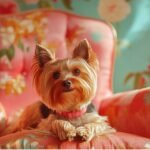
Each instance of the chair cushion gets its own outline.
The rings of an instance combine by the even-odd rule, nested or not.
[[[117,132],[113,134],[109,134],[101,136],[98,136],[94,138],[89,142],[85,142],[80,140],[70,141],[72,142],[66,141],[60,141],[55,137],[51,136],[45,132],[34,130],[30,130],[32,131],[24,131],[12,134],[7,135],[0,138],[0,144],[1,148],[5,148],[24,149],[69,149],[134,149],[140,149],[149,148],[150,140],[146,138],[137,136],[130,134],[119,132]]]
[[[150,88],[146,88],[138,90],[137,90],[121,93],[115,95],[102,101],[102,103],[100,109],[100,114],[108,116],[110,124],[119,131],[124,132],[131,133],[150,138],[150,126],[149,128],[150,122]]]

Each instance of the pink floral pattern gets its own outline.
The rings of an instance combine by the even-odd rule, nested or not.
[[[7,113],[10,114],[15,111],[23,107],[28,104],[33,102],[39,98],[35,91],[33,87],[31,73],[31,68],[33,57],[35,50],[35,44],[38,43],[43,45],[46,47],[51,49],[56,52],[56,56],[60,58],[66,56],[66,47],[64,38],[66,29],[66,18],[63,13],[55,12],[51,13],[51,11],[47,10],[40,11],[42,12],[36,11],[30,12],[21,14],[21,15],[17,14],[12,16],[12,15],[4,17],[5,16],[0,16],[0,75],[0,99],[7,109]],[[13,107],[10,107],[10,103],[13,103]],[[57,24],[62,24],[62,26],[57,26]],[[53,22],[50,21],[53,20]]]
[[[21,72],[24,66],[23,65],[23,54],[27,52],[31,51],[31,47],[24,43],[27,43],[27,41],[38,41],[38,43],[42,43],[45,38],[45,34],[43,28],[46,28],[47,24],[46,13],[45,14],[38,12],[35,13],[31,13],[23,15],[25,16],[20,16],[19,18],[15,17],[4,17],[0,18],[0,44],[1,42],[0,51],[0,63],[1,71],[7,72],[8,71],[19,73],[19,74],[9,75],[9,73],[3,73],[5,74],[1,80],[0,85],[0,89],[5,91],[8,94],[12,93],[15,94],[20,94],[24,91],[25,87],[25,80],[23,76],[19,75]]]

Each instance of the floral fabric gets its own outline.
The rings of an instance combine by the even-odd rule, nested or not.
[[[0,19],[0,78],[0,100],[4,105],[7,109],[6,110],[8,114],[12,114],[18,109],[38,100],[39,98],[35,92],[32,82],[31,67],[33,57],[36,43],[42,44],[46,47],[56,51],[56,56],[60,58],[66,56],[66,46],[65,42],[66,26],[66,17],[63,13],[55,12],[51,13],[50,11],[42,11],[44,12],[34,11],[36,12],[31,12],[20,15],[9,16],[5,17],[1,16]],[[62,24],[60,28],[59,24]],[[13,103],[13,108],[11,104],[11,103]]]

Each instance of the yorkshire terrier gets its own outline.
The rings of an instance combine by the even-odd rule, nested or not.
[[[73,52],[72,58],[60,59],[56,59],[53,51],[47,49],[40,45],[37,45],[36,47],[34,59],[33,68],[34,81],[37,92],[42,99],[39,101],[27,107],[21,116],[15,124],[15,126],[11,128],[11,132],[15,132],[22,129],[37,128],[49,131],[56,136],[61,140],[72,140],[76,137],[81,137],[84,141],[89,141],[95,136],[110,133],[116,131],[108,125],[106,117],[99,116],[94,107],[92,101],[95,95],[97,87],[97,76],[99,68],[99,63],[96,55],[89,44],[87,40],[83,40],[76,46]]]

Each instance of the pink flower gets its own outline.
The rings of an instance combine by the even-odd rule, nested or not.
[[[100,0],[100,2],[98,8],[99,13],[104,20],[105,18],[105,20],[113,23],[118,22],[124,19],[128,16],[131,11],[131,9],[129,3],[125,0]]]
[[[9,14],[16,13],[18,11],[18,7],[16,2],[11,0],[3,0],[5,1],[0,1],[0,14]]]

